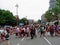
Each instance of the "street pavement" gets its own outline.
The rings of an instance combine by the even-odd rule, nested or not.
[[[60,45],[60,37],[46,37],[52,44],[53,45]]]
[[[13,34],[11,37],[10,35],[10,39],[9,42],[10,40],[10,45],[60,45],[60,37],[38,37],[33,39],[29,39],[24,37],[25,38],[21,38],[15,37]],[[6,45],[6,42],[0,42],[0,45]]]

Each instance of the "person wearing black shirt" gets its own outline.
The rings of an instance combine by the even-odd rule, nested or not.
[[[30,33],[31,37],[31,39],[33,39],[35,35],[35,30],[36,29],[32,28]]]

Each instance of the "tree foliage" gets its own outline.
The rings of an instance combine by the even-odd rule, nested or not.
[[[15,25],[16,24],[16,20],[12,13],[13,12],[7,11],[9,10],[4,10],[0,9],[0,25]]]
[[[23,18],[19,20],[19,23],[24,23],[25,24],[29,23],[29,20],[27,18]]]
[[[53,11],[55,15],[58,15],[60,12],[59,8],[57,7],[53,8],[52,9],[52,13]]]
[[[47,11],[45,14],[45,16],[48,22],[52,21],[53,18],[52,13],[49,12],[51,11]]]
[[[54,14],[56,17],[56,18],[60,18],[59,16],[60,14],[60,0],[57,0],[57,4],[55,5],[58,5],[50,10],[48,10],[45,14],[45,18],[46,16],[47,21],[51,21],[55,18],[51,16],[53,16],[52,12],[53,14],[54,12]],[[50,13],[50,12],[51,12],[52,13]]]
[[[37,22],[38,23],[40,24],[41,22],[40,18]]]

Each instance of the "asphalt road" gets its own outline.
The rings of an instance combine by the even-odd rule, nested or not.
[[[53,45],[60,45],[60,37],[46,37],[51,43]]]
[[[33,39],[32,40],[24,37],[25,38],[16,38],[13,34],[11,37],[10,35],[10,39],[9,42],[10,40],[10,45],[60,45],[60,37],[40,37],[42,38],[38,37]],[[0,42],[0,45],[6,45],[6,42]]]

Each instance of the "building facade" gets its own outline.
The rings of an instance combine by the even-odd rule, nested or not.
[[[44,23],[46,22],[46,19],[44,13],[41,17],[41,22]]]
[[[50,6],[49,9],[53,8],[57,6],[57,1],[55,0],[50,0],[49,4],[50,2]]]

